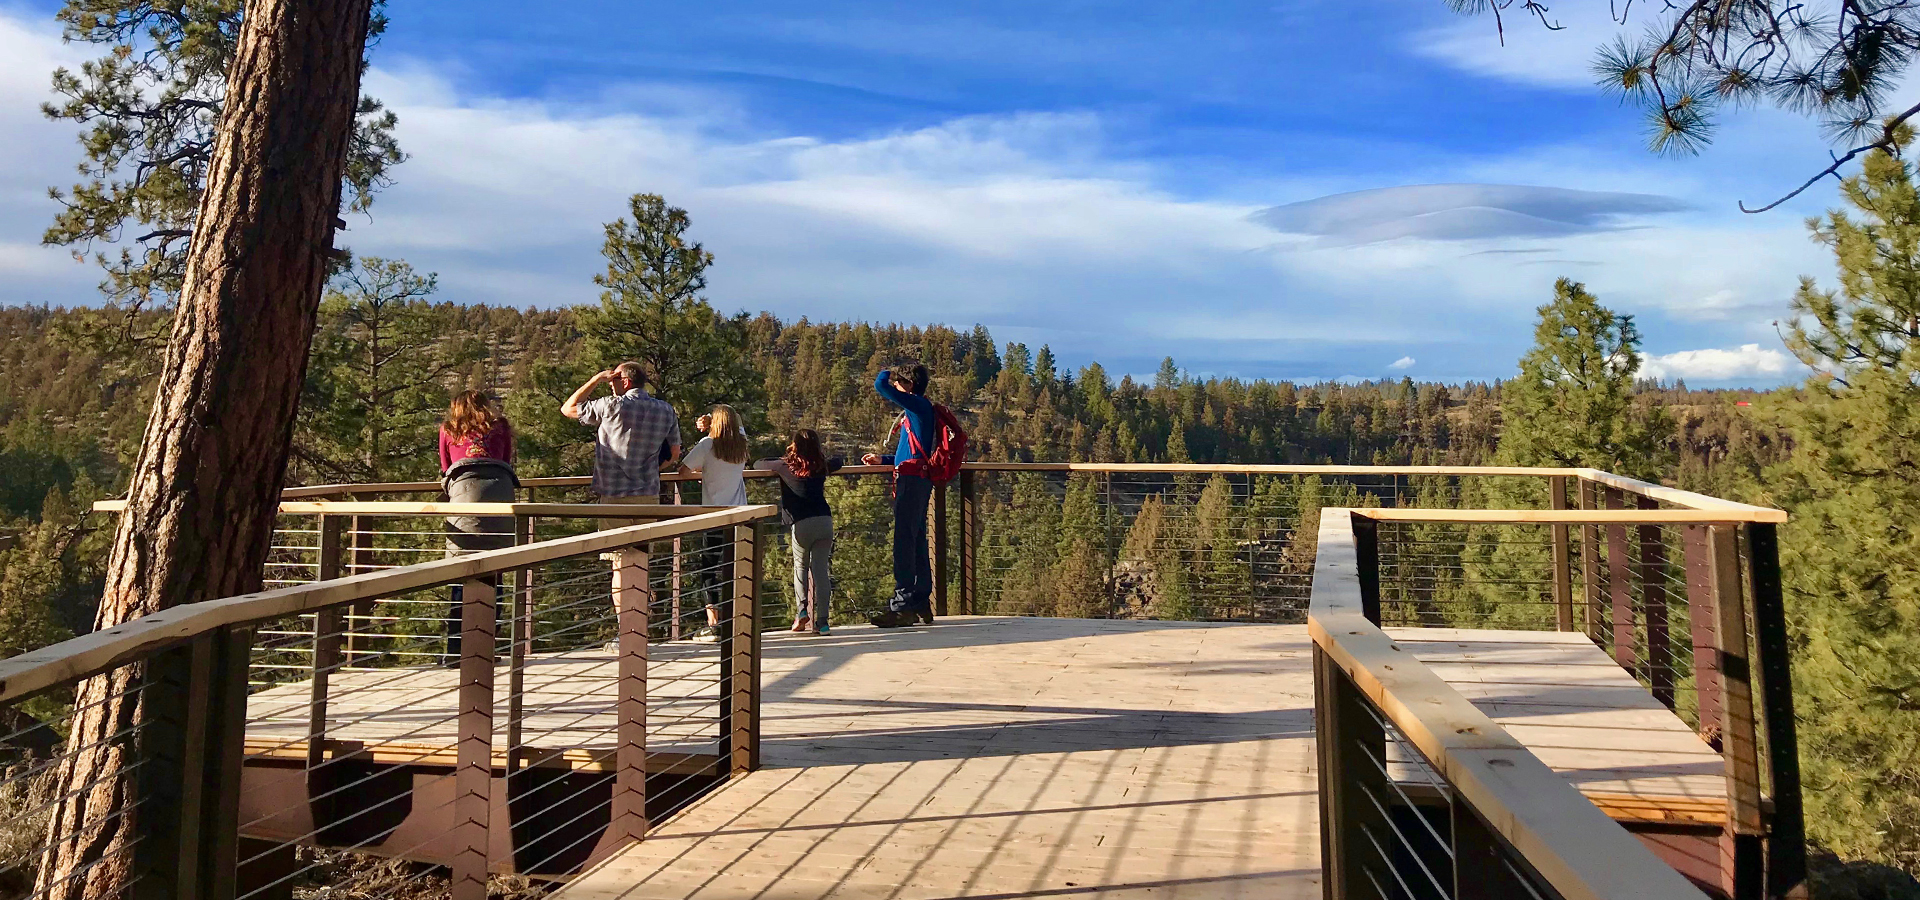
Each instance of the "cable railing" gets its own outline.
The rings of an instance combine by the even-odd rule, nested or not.
[[[1450,691],[1445,709],[1471,709],[1494,728],[1557,779],[1544,808],[1572,804],[1628,831],[1644,856],[1727,898],[1787,896],[1804,878],[1804,842],[1774,528],[1783,514],[1583,469],[969,463],[955,482],[938,487],[929,508],[936,613],[1307,623],[1321,642],[1329,526],[1364,565],[1355,572],[1370,629]],[[1360,787],[1327,787],[1322,814],[1335,795],[1376,817],[1346,848],[1373,847],[1376,868],[1352,871],[1343,897],[1631,896],[1584,887],[1552,853],[1578,853],[1509,832],[1514,810],[1484,807],[1478,789],[1462,784],[1452,746],[1354,671],[1322,668],[1322,763]],[[548,674],[614,650],[613,563],[578,555],[498,570],[501,628],[491,641],[509,683],[501,698],[502,765],[511,815],[545,815],[546,833],[603,815],[575,803],[609,763],[603,750],[557,750],[537,733],[607,739],[604,708],[569,723],[548,713],[592,706]],[[525,501],[508,504],[439,504],[439,482],[289,488],[266,576],[282,583],[399,572],[446,553],[446,516],[511,516],[513,542],[532,547],[591,535],[615,522],[728,514],[700,504],[698,477],[665,475],[660,506],[592,504],[585,478],[525,479]],[[703,643],[719,620],[758,630],[791,613],[785,541],[756,537],[752,599],[744,604],[734,541],[688,530],[657,540],[646,563],[654,682],[685,684],[671,727],[649,718],[649,804],[665,803],[668,776],[683,778],[689,798],[718,767],[702,749],[662,763],[688,730],[715,729],[710,688],[731,658]],[[249,656],[249,690],[279,697],[328,679],[371,685],[397,671],[453,672],[462,662],[467,634],[443,593],[398,592],[262,622]],[[856,620],[890,595],[888,468],[850,466],[828,482],[835,513],[836,621]],[[606,848],[555,836],[537,853],[501,870],[559,879]],[[1649,762],[1606,775],[1571,757],[1631,731]],[[339,735],[339,768],[398,764]],[[321,824],[293,822],[276,847],[299,856]],[[1570,715],[1604,723],[1568,737],[1548,727]],[[774,500],[772,480],[748,471],[751,502]],[[296,703],[276,725],[298,733]],[[411,726],[428,735],[445,723],[422,719]],[[434,691],[424,678],[404,690]]]
[[[374,900],[440,894],[458,900],[483,900],[502,878],[561,880],[612,853],[730,777],[758,767],[758,540],[755,528],[775,510],[752,506],[709,511],[407,565],[355,565],[345,517],[322,515],[314,532],[318,581],[167,610],[0,662],[0,705],[8,733],[0,739],[0,883],[10,896],[65,899],[141,896],[284,898],[343,883]],[[671,639],[682,628],[665,592],[678,571],[687,603],[676,615],[716,618],[710,640]]]

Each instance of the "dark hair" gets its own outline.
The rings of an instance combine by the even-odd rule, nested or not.
[[[891,379],[908,384],[910,392],[916,395],[924,395],[929,381],[929,374],[926,366],[918,362],[903,362],[890,367],[889,374]]]
[[[813,429],[805,428],[794,429],[784,460],[797,477],[808,478],[827,473],[828,465],[817,434]]]

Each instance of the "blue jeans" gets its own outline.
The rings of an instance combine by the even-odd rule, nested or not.
[[[888,605],[889,611],[931,614],[931,598],[933,583],[927,535],[927,513],[933,486],[930,480],[916,475],[897,476],[894,502],[893,569],[896,590]]]

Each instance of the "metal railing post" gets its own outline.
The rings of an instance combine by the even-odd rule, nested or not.
[[[1684,567],[1689,635],[1692,652],[1692,670],[1697,700],[1697,727],[1700,735],[1717,753],[1723,746],[1721,731],[1723,691],[1715,634],[1714,566],[1709,525],[1687,525],[1684,531]]]
[[[328,726],[327,722],[331,673],[341,666],[346,619],[344,607],[335,605],[315,613],[315,626],[307,740],[306,769],[310,797],[323,796],[325,788],[316,789],[315,780],[326,759]],[[341,577],[343,567],[342,542],[345,520],[339,516],[323,514],[320,518],[320,540],[318,580],[323,581]]]
[[[450,892],[452,900],[486,900],[490,827],[494,693],[493,677],[496,633],[495,588],[490,581],[473,577],[462,584],[460,682],[458,692],[458,738],[456,758],[453,845]]]
[[[977,572],[975,565],[977,551],[978,511],[976,473],[971,470],[963,470],[960,475],[961,513],[960,556],[959,584],[962,614],[976,615]]]
[[[510,657],[506,733],[506,771],[510,774],[517,771],[524,761],[523,742],[525,680],[526,661],[532,646],[531,596],[533,577],[532,568],[522,568],[511,571],[509,580]],[[520,546],[531,542],[532,517],[524,515],[515,515],[513,545]]]
[[[1769,900],[1806,897],[1805,830],[1790,667],[1789,638],[1786,625],[1776,525],[1765,523],[1746,524],[1748,577],[1753,599],[1754,643],[1766,735],[1772,806],[1767,839],[1765,893]]]
[[[940,484],[935,487],[931,504],[932,526],[929,536],[932,543],[933,597],[934,612],[936,616],[948,616],[948,592],[947,588],[948,566],[947,503],[947,484]]]
[[[1599,574],[1600,527],[1596,524],[1581,525],[1581,568],[1584,601],[1582,631],[1595,645],[1602,645],[1601,630],[1603,621]],[[1597,486],[1583,477],[1580,482],[1580,509],[1593,510],[1598,508]]]
[[[618,613],[618,674],[616,775],[612,805],[612,830],[628,841],[642,840],[648,827],[646,811],[646,747],[649,620],[651,593],[648,577],[650,558],[643,545],[616,552],[612,588]]]
[[[1551,524],[1553,594],[1557,630],[1564,632],[1574,631],[1570,534],[1569,526],[1565,524]],[[1569,508],[1569,476],[1554,476],[1549,479],[1550,509],[1565,510]]]
[[[731,695],[730,720],[725,724],[732,734],[728,746],[730,759],[722,762],[731,774],[741,775],[759,767],[759,644],[758,613],[760,565],[759,546],[753,524],[733,525],[733,588],[731,600],[733,621],[726,650],[731,660],[725,690]]]
[[[1363,616],[1377,626],[1382,620],[1378,541],[1378,524],[1375,520],[1356,514],[1352,516],[1356,558],[1358,568]]]
[[[1378,818],[1365,794],[1370,788],[1377,800],[1387,795],[1384,775],[1386,735],[1345,672],[1316,644],[1313,650],[1315,701],[1315,720],[1323,895],[1328,900],[1379,900],[1361,864],[1369,851],[1368,823]],[[1360,758],[1371,753],[1371,760]]]
[[[1607,585],[1611,608],[1611,650],[1616,663],[1629,672],[1635,671],[1636,661],[1635,617],[1632,605],[1631,560],[1626,525],[1606,525]],[[1624,493],[1614,487],[1603,490],[1606,508],[1610,510],[1625,509]]]
[[[671,638],[679,639],[683,612],[684,540],[680,537],[674,537],[671,542],[671,571],[670,592]],[[672,505],[682,504],[681,483],[676,481],[672,483]]]
[[[1645,667],[1650,693],[1670,710],[1675,706],[1675,691],[1666,594],[1667,570],[1667,551],[1661,525],[1639,525],[1638,532],[1642,613],[1645,630]],[[1657,510],[1660,504],[1651,497],[1638,497],[1637,506],[1643,510]]]
[[[1722,841],[1722,888],[1735,900],[1759,898],[1764,887],[1763,843],[1764,825],[1761,803],[1760,774],[1752,701],[1751,667],[1748,645],[1736,527],[1714,524],[1710,534],[1715,648],[1722,686],[1721,724],[1722,750],[1727,783],[1728,823]]]

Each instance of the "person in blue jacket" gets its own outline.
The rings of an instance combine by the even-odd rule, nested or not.
[[[898,364],[879,373],[874,389],[886,400],[903,411],[905,423],[893,455],[866,454],[862,461],[869,465],[891,465],[896,468],[895,479],[893,550],[893,572],[896,588],[886,610],[868,617],[873,625],[884,628],[902,627],[920,622],[933,624],[931,597],[933,584],[927,537],[928,506],[933,486],[925,476],[898,471],[903,462],[920,458],[914,451],[915,440],[922,451],[931,452],[939,437],[939,424],[932,405],[924,396],[929,378],[927,367],[917,362]]]

